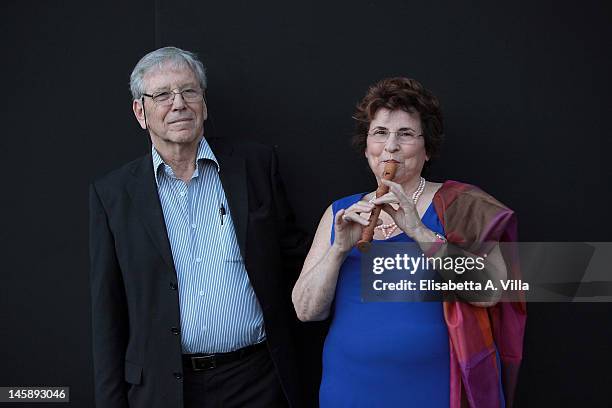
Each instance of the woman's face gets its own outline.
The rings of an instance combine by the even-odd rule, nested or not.
[[[371,169],[378,181],[383,173],[385,164],[389,161],[396,161],[398,165],[394,181],[400,184],[407,183],[420,176],[424,164],[429,158],[426,153],[419,112],[409,113],[402,110],[390,110],[386,108],[379,108],[370,124],[365,154]],[[384,131],[390,132],[385,140]],[[419,136],[415,138],[406,137],[406,135]],[[372,136],[375,132],[378,136]]]

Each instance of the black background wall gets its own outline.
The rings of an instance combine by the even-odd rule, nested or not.
[[[1,5],[2,77],[0,157],[2,187],[0,245],[2,253],[0,292],[0,385],[70,385],[72,407],[93,407],[87,240],[87,185],[92,178],[148,151],[148,140],[133,118],[128,88],[129,72],[143,54],[162,45],[174,45],[197,52],[208,67],[209,83],[208,103],[213,122],[208,131],[227,138],[247,138],[279,146],[285,182],[301,226],[313,232],[324,209],[337,197],[374,188],[364,160],[349,148],[353,107],[371,83],[390,75],[416,77],[441,99],[446,120],[446,140],[441,159],[432,167],[431,180],[457,179],[479,185],[518,212],[522,241],[611,241],[609,210],[612,202],[609,123],[612,62],[612,16],[610,2],[589,1],[579,4],[554,2],[352,1],[322,2],[206,2],[156,0],[112,4],[76,2],[5,2]],[[607,303],[575,304],[530,304],[524,361],[517,397],[518,407],[565,406],[612,407],[609,388],[612,383],[612,306]],[[311,332],[314,337],[324,329],[315,325]]]

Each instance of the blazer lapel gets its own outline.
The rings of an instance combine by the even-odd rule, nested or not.
[[[232,147],[229,141],[214,138],[214,139],[207,140],[216,157],[219,162],[220,168],[220,177],[223,188],[230,207],[230,211],[234,225],[239,246],[242,257],[246,260],[246,239],[248,215],[248,198],[247,183],[246,164],[244,159],[235,155]]]
[[[176,277],[173,259],[167,232],[153,172],[153,167],[151,155],[147,154],[140,162],[137,162],[132,172],[133,176],[128,184],[127,189],[137,211],[136,212],[156,247],[163,259],[171,269]]]

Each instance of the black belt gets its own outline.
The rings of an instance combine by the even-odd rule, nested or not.
[[[184,366],[189,367],[194,371],[201,371],[213,369],[220,365],[239,360],[261,349],[265,348],[266,342],[265,341],[252,345],[234,351],[225,353],[205,354],[200,353],[196,354],[182,354]]]

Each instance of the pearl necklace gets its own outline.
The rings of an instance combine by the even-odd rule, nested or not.
[[[385,240],[390,238],[390,237],[397,228],[396,222],[393,222],[389,224],[383,224],[375,227],[375,229],[379,229],[384,234]],[[419,183],[417,188],[414,192],[412,196],[412,200],[415,206],[416,206],[418,200],[423,192],[425,187],[426,181],[422,176]]]

